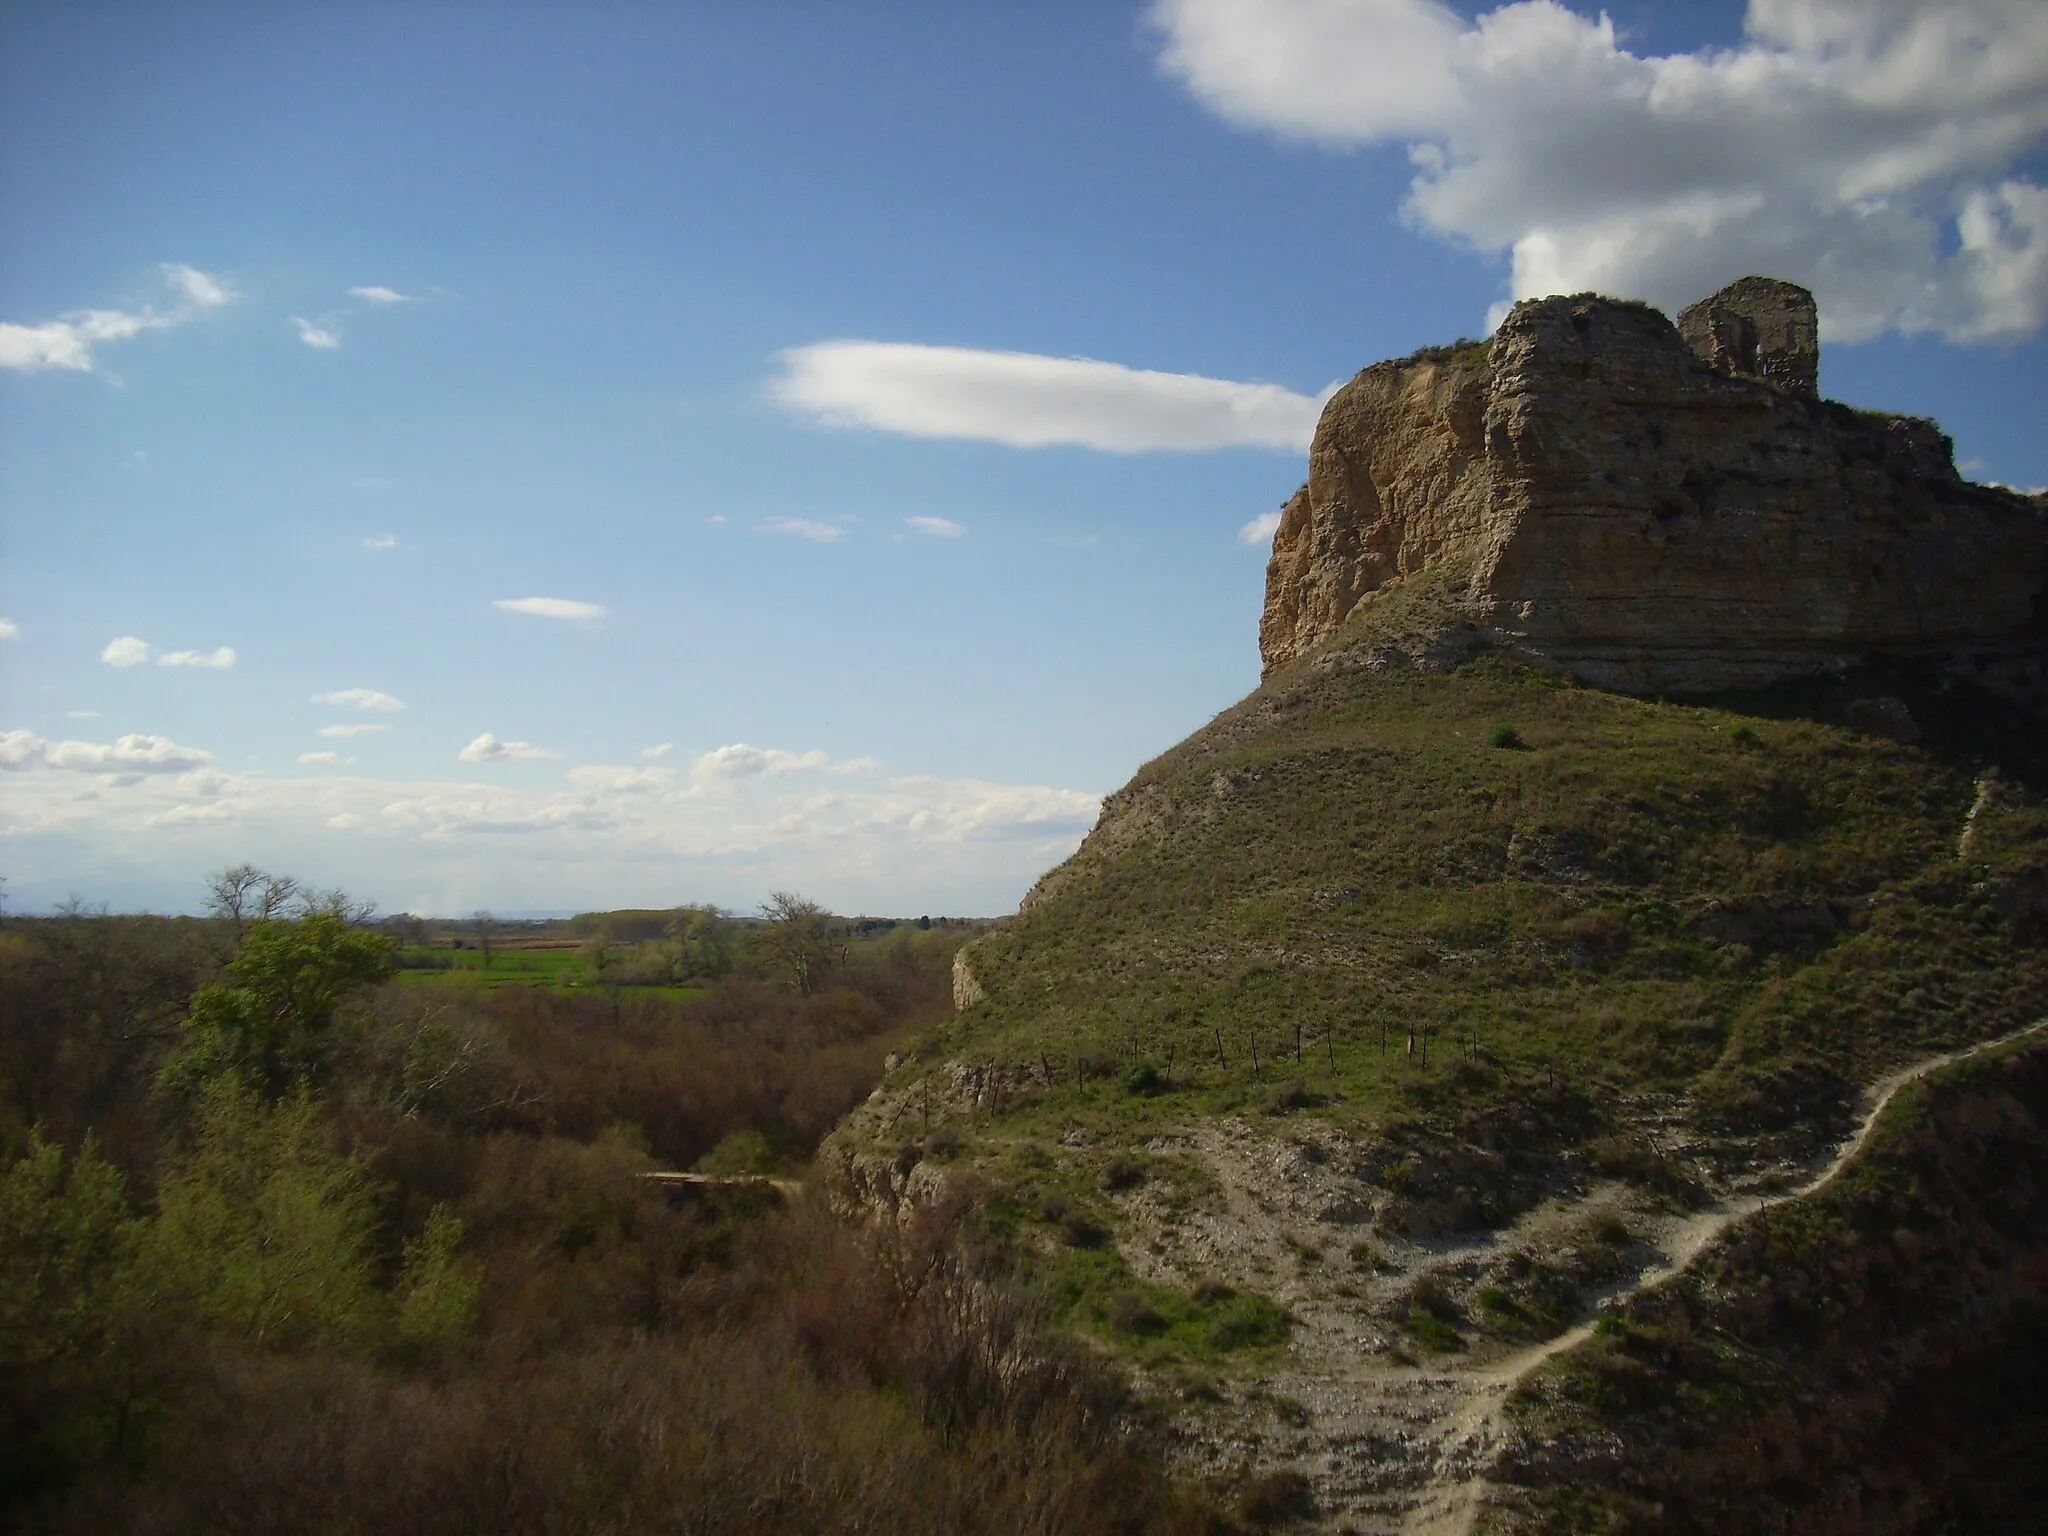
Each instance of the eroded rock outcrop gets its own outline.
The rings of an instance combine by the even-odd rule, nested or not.
[[[1953,469],[1951,445],[1933,422],[1854,410],[1813,394],[1817,362],[1811,297],[1789,284],[1749,278],[1685,311],[1687,334],[1652,307],[1583,294],[1518,304],[1488,343],[1436,349],[1368,368],[1329,401],[1311,447],[1308,482],[1287,505],[1274,540],[1260,640],[1266,670],[1287,665],[1333,634],[1365,593],[1453,559],[1469,562],[1468,617],[1502,645],[1552,661],[1597,684],[1649,692],[1742,686],[1852,664],[1876,654],[2027,653],[2048,633],[2048,500],[1964,482]]]

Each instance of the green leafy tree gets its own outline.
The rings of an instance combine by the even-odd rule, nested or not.
[[[398,1329],[402,1337],[418,1344],[450,1343],[467,1333],[474,1324],[482,1296],[482,1279],[475,1265],[458,1254],[464,1233],[463,1222],[444,1204],[435,1204],[422,1233],[404,1244],[404,1269],[398,1285]]]
[[[713,906],[677,908],[669,919],[660,952],[671,985],[698,979],[719,982],[731,973],[735,959],[736,937],[734,924]]]
[[[203,984],[194,992],[182,1039],[165,1066],[162,1082],[174,1090],[192,1091],[217,1076],[246,1074],[273,1096],[298,1079],[315,1074],[325,1059],[336,1014],[349,995],[389,977],[391,942],[382,935],[360,929],[336,912],[314,912],[293,921],[262,920],[250,926],[235,957],[227,966],[232,982]]]
[[[379,1321],[379,1297],[372,1287],[371,1243],[376,1215],[372,1180],[358,1160],[341,1152],[316,1100],[304,1085],[269,1103],[238,1077],[226,1074],[210,1080],[202,1090],[191,1145],[167,1166],[159,1180],[157,1220],[150,1233],[148,1260],[164,1291],[182,1303],[199,1325],[263,1347],[293,1347],[322,1337],[357,1338],[373,1331]]]
[[[149,1404],[155,1382],[150,1363],[151,1309],[139,1259],[145,1224],[130,1211],[120,1173],[100,1157],[90,1135],[68,1161],[62,1148],[32,1129],[23,1155],[0,1169],[0,1524],[7,1507],[65,1480],[79,1467],[120,1451],[129,1426]]]
[[[604,984],[614,942],[608,924],[598,923],[580,946],[580,959],[595,983]]]

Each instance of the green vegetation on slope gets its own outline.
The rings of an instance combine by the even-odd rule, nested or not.
[[[1897,672],[1713,701],[1663,702],[1601,692],[1491,654],[1458,656],[1451,571],[1369,599],[1334,644],[1286,672],[1134,776],[1075,859],[1048,877],[1015,922],[966,951],[986,999],[928,1036],[890,1094],[961,1140],[960,1159],[997,1184],[1042,1185],[1075,1160],[1033,1154],[1064,1139],[1106,1149],[1229,1110],[1317,1115],[1390,1148],[1371,1180],[1399,1189],[1404,1144],[1490,1149],[1491,1161],[1416,1217],[1451,1226],[1492,1225],[1541,1194],[1540,1154],[1625,1130],[1625,1106],[1649,1094],[1686,1105],[1696,1133],[1778,1156],[1806,1152],[1842,1121],[1853,1086],[1920,1052],[1994,1034],[2048,1010],[2048,819],[2032,799],[2046,761],[2038,726],[1953,678]],[[1903,698],[1925,735],[1915,746],[1838,724],[1864,695]],[[961,1065],[999,1065],[1004,1091],[964,1107],[945,1085]],[[890,1122],[873,1114],[843,1133],[853,1141]]]

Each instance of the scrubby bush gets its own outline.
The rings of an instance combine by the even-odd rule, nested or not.
[[[872,1088],[888,1050],[948,1005],[944,935],[867,963],[840,964],[810,995],[735,978],[696,998],[382,986],[383,948],[337,902],[315,913],[184,927],[77,916],[0,936],[0,1526],[53,1533],[316,1530],[332,1532],[813,1531],[1164,1533],[1207,1529],[1205,1509],[1169,1479],[1110,1371],[1061,1342],[1008,1272],[961,1240],[953,1214],[868,1233],[760,1186],[707,1187],[672,1197],[642,1174],[694,1163],[749,1172],[805,1159],[824,1130]],[[1107,1235],[1079,1207],[1064,1213],[1069,1240],[1099,1245]],[[121,1140],[119,1163],[102,1154],[101,1126]]]

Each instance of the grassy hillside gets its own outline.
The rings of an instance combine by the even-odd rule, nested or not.
[[[2041,1128],[2048,1111],[2048,1045],[2035,1038],[1963,1065],[1899,1096],[1846,1176],[1812,1199],[1751,1219],[1691,1271],[1604,1319],[1596,1336],[1524,1387],[1513,1408],[1522,1436],[1497,1529],[1564,1532],[2040,1531],[2048,1521],[2048,1309],[2041,1292],[2048,1265],[2048,1181],[2040,1177]]]
[[[1014,923],[965,952],[983,999],[931,1034],[837,1137],[841,1159],[870,1185],[972,1180],[986,1189],[991,1223],[1037,1249],[1106,1250],[1123,1225],[1118,1178],[1203,1198],[1200,1162],[1146,1163],[1144,1145],[1179,1129],[1239,1116],[1267,1134],[1344,1148],[1383,1228],[1412,1234],[1496,1226],[1573,1180],[1604,1173],[1671,1188],[1805,1154],[1845,1123],[1857,1085],[1929,1049],[1999,1033],[2048,1010],[2048,823],[2036,797],[2048,759],[2039,723],[1956,676],[1900,668],[1715,700],[1661,701],[1603,693],[1485,651],[1457,622],[1451,570],[1370,597],[1338,638],[1136,773],[1077,856],[1045,879]]]

